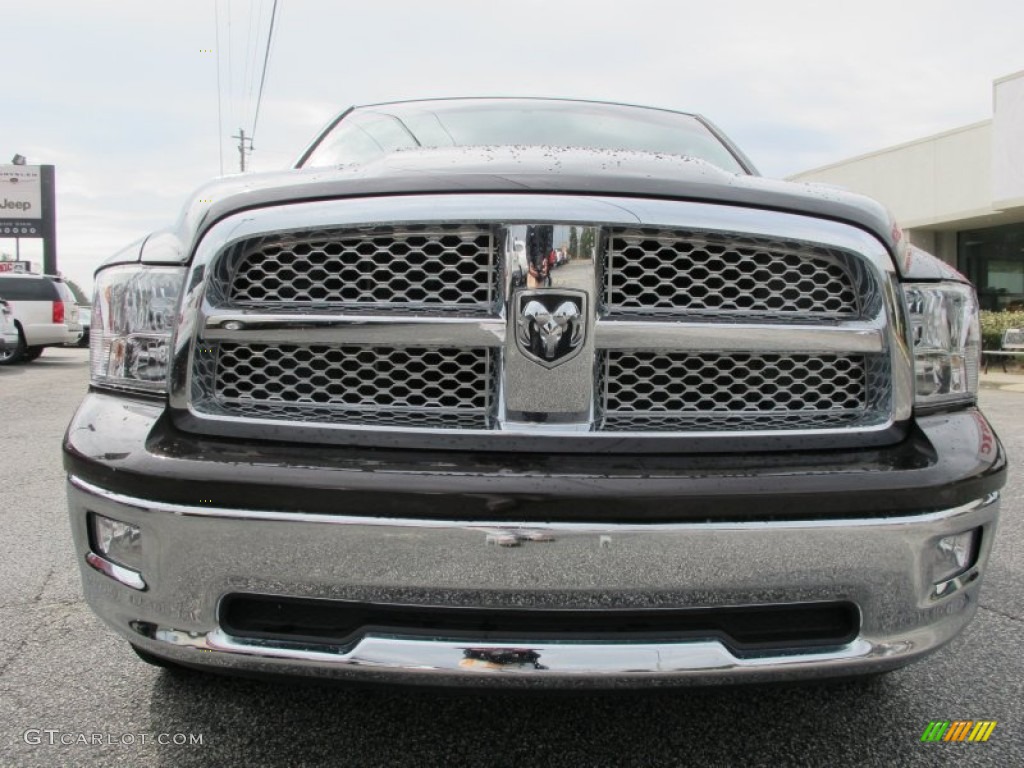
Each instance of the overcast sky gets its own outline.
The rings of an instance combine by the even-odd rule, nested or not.
[[[351,104],[442,95],[540,95],[616,100],[704,113],[735,139],[766,176],[782,176],[992,117],[992,80],[1024,68],[1024,4],[1019,0],[862,0],[851,2],[802,0],[630,1],[581,0],[281,0],[251,162],[256,171],[285,167],[332,114]],[[61,270],[88,288],[94,268],[119,247],[173,221],[188,192],[220,171],[237,172],[238,154],[230,135],[250,128],[272,0],[0,0],[4,31],[3,108],[0,114],[0,163],[17,153],[57,167],[58,257]],[[39,241],[22,241],[22,257],[41,261]],[[218,138],[218,58],[220,63],[222,130]],[[14,240],[0,240],[0,250],[14,253]]]

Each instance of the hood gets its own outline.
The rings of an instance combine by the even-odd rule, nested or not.
[[[627,151],[528,146],[468,147],[400,151],[364,164],[230,176],[212,182],[195,191],[174,228],[169,233],[177,243],[177,259],[164,252],[168,236],[154,236],[144,247],[143,260],[180,261],[190,255],[202,233],[218,221],[243,210],[289,203],[355,197],[415,194],[476,193],[546,193],[642,197],[725,204],[802,214],[849,223],[873,234],[895,254],[901,249],[899,230],[885,208],[869,198],[828,187],[730,173],[696,158]]]

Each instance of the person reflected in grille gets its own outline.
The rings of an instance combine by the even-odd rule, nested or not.
[[[553,249],[553,226],[530,226],[527,233],[527,247],[529,262],[529,271],[527,283],[528,288],[550,287],[551,283],[550,271],[551,267],[549,257]]]

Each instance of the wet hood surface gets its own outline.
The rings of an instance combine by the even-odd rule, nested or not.
[[[289,203],[355,197],[419,194],[494,193],[535,193],[645,197],[725,204],[804,214],[848,223],[873,233],[894,253],[900,237],[886,209],[869,198],[818,185],[782,181],[726,172],[707,162],[693,158],[628,151],[506,146],[502,147],[471,147],[401,151],[365,164],[240,175],[217,180],[197,190],[175,227],[175,234],[188,252],[205,230],[222,218],[244,210]]]

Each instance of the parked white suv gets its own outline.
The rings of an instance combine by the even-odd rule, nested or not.
[[[36,359],[46,347],[76,342],[82,335],[82,328],[78,321],[77,305],[71,292],[59,277],[33,274],[2,274],[0,278],[0,294],[8,303],[12,312],[17,335],[13,342],[4,345],[4,349],[0,350],[0,365],[7,365]]]

